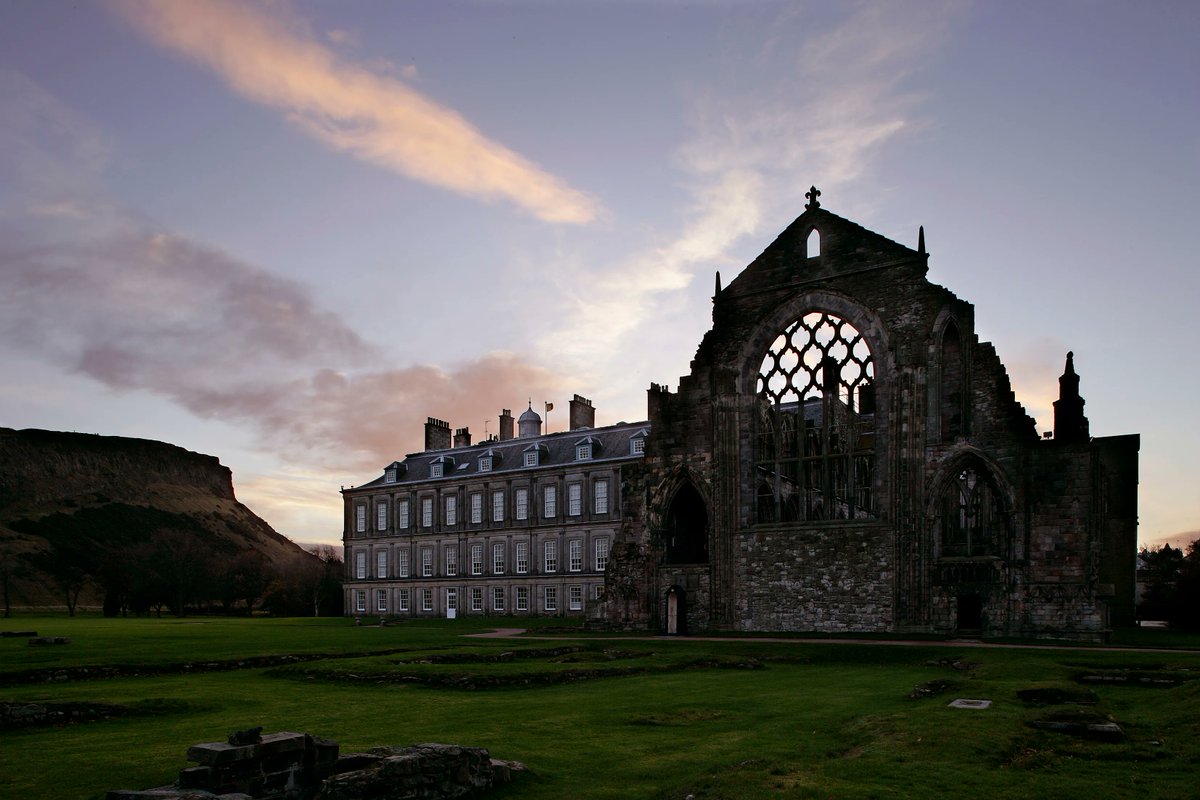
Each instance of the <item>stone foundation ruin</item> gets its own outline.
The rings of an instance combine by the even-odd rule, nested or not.
[[[434,743],[416,744],[405,747],[383,746],[366,752],[340,755],[338,743],[306,733],[280,732],[262,735],[260,728],[232,733],[226,742],[197,743],[188,749],[187,758],[198,765],[182,769],[174,785],[142,790],[117,790],[108,792],[106,800],[200,800],[213,797],[228,800],[429,800],[474,796],[505,782],[526,769],[522,763],[492,759],[486,749]]]

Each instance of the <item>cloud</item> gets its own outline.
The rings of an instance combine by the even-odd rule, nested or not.
[[[60,102],[25,75],[9,70],[0,70],[0,206],[8,214],[34,206],[44,213],[78,217],[84,204],[94,209],[101,204],[95,179],[108,163],[112,148],[108,138],[85,118]]]
[[[554,354],[594,368],[627,354],[635,341],[662,339],[653,329],[681,324],[674,305],[698,273],[710,277],[714,269],[745,266],[731,253],[746,237],[763,234],[764,224],[778,224],[779,212],[800,211],[804,193],[813,182],[829,190],[863,177],[882,148],[896,137],[924,124],[914,116],[921,98],[904,84],[946,37],[957,3],[915,7],[880,4],[859,7],[827,27],[813,27],[812,16],[789,10],[779,15],[753,72],[730,75],[728,85],[707,88],[694,99],[694,135],[679,147],[677,162],[690,187],[692,202],[676,233],[662,236],[659,243],[598,268],[561,273],[555,290],[569,299],[567,314],[557,320],[559,329],[544,339],[555,342]]]
[[[67,238],[62,226],[55,226],[53,237],[39,239],[8,225],[0,229],[0,329],[6,346],[43,357],[115,389],[143,391],[162,396],[199,417],[248,424],[266,445],[337,468],[374,468],[420,447],[424,418],[432,414],[482,434],[485,421],[525,397],[562,397],[567,383],[563,376],[530,365],[510,353],[493,353],[447,368],[425,364],[382,369],[380,352],[315,301],[307,287],[243,263],[211,248],[127,221],[101,238]]]
[[[482,200],[507,199],[542,220],[559,223],[586,223],[597,217],[597,201],[480,132],[461,115],[421,95],[399,79],[345,60],[321,42],[305,24],[289,15],[281,5],[272,5],[269,12],[260,5],[224,0],[173,3],[142,0],[115,0],[115,7],[147,38],[214,71],[236,92],[257,103],[281,110],[291,122],[328,146],[413,179]],[[341,45],[351,41],[344,32],[326,34]]]

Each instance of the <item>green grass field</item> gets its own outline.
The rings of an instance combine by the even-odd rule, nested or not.
[[[988,648],[815,642],[582,637],[560,640],[463,638],[486,628],[474,619],[355,628],[348,620],[124,619],[35,617],[5,621],[0,629],[36,629],[40,634],[72,637],[69,646],[30,647],[24,638],[0,639],[0,702],[85,702],[124,705],[131,713],[100,722],[0,731],[0,797],[91,798],[113,788],[147,788],[173,781],[190,743],[223,739],[230,731],[247,727],[310,732],[340,741],[343,753],[383,744],[442,741],[487,747],[494,756],[524,761],[532,772],[493,796],[529,798],[921,798],[1193,798],[1200,792],[1200,679],[1200,653],[1183,651]],[[186,673],[14,685],[14,676],[26,670],[137,664],[191,664]],[[1115,719],[1126,732],[1121,742],[1090,741],[1032,728],[1028,722],[1049,718]],[[274,654],[324,654],[326,658],[270,667],[204,671],[196,665]],[[1054,689],[1069,699],[1095,699],[1095,704],[1031,705],[1016,694],[1030,688]],[[1175,685],[1079,684],[1084,674],[1173,678]],[[943,694],[911,700],[913,687],[934,682],[947,687]],[[988,710],[950,708],[950,699],[991,699]],[[1196,643],[1139,633],[1140,646]]]

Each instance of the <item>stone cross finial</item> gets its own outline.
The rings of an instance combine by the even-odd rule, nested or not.
[[[805,208],[808,209],[820,208],[820,203],[817,198],[822,194],[813,184],[808,192],[805,193],[805,196],[810,202],[806,204]]]

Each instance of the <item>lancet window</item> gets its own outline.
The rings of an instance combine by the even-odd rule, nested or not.
[[[982,474],[973,469],[968,468],[960,471],[943,493],[941,515],[941,555],[947,557],[1003,556],[1005,543],[1005,520],[995,488]]]
[[[875,517],[875,372],[871,349],[860,332],[846,320],[827,312],[813,311],[798,318],[777,335],[762,358],[757,381],[759,408],[756,461],[757,520],[761,523],[864,518]]]

